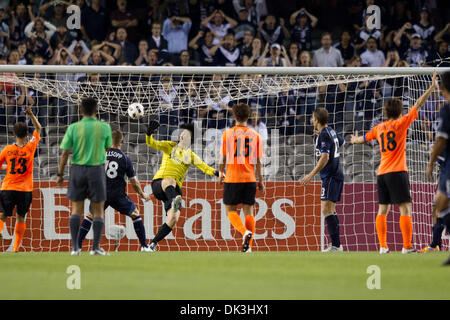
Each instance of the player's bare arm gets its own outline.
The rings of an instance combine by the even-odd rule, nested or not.
[[[57,185],[61,186],[63,182],[64,178],[63,180],[64,170],[66,165],[70,154],[70,150],[62,150],[62,153],[60,159],[58,172],[58,176],[56,181]]]
[[[328,162],[329,158],[329,154],[324,152],[325,153],[322,153],[320,158],[313,170],[310,173],[303,177],[300,183],[303,186],[305,186],[310,183],[310,182],[316,174],[320,172],[326,165]]]
[[[130,179],[130,182],[133,188],[139,195],[142,198],[146,201],[148,201],[150,200],[150,196],[142,190],[142,188],[139,182],[136,178],[132,178],[134,179]]]
[[[437,73],[438,72],[434,71],[430,86],[429,87],[417,100],[415,104],[417,111],[419,111],[424,105],[433,91],[438,87],[437,78]]]
[[[29,116],[32,122],[35,129],[40,136],[42,129],[42,127],[38,120],[33,113],[32,110],[31,106],[28,106],[24,111],[25,114]]]
[[[358,131],[355,131],[355,133],[351,135],[350,143],[353,144],[361,144],[365,143],[364,136],[360,136],[358,135]]]

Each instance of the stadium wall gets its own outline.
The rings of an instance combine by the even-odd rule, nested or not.
[[[256,229],[254,251],[275,251],[320,250],[320,236],[320,183],[313,183],[304,188],[293,182],[266,182],[266,196],[257,198],[258,206],[255,211]],[[183,251],[240,251],[242,237],[230,226],[222,200],[222,191],[215,182],[201,182],[187,181],[184,185],[184,208],[179,221],[172,234],[160,243],[159,250]],[[31,212],[27,218],[27,228],[22,247],[25,251],[69,251],[70,246],[69,219],[70,206],[66,197],[67,185],[62,188],[49,181],[41,181],[33,193],[34,198]],[[336,206],[341,225],[341,239],[346,250],[355,251],[377,250],[377,241],[374,221],[377,212],[376,185],[372,183],[345,183],[342,201]],[[102,245],[106,250],[114,250],[114,241],[108,238],[108,228],[114,224],[126,225],[126,235],[119,243],[119,251],[139,250],[138,242],[130,219],[115,213],[110,207],[105,213],[105,235]],[[152,240],[163,220],[161,203],[153,198],[149,202],[138,201],[136,194],[131,193],[131,197],[138,206],[144,221],[148,238]],[[402,239],[398,224],[399,218],[398,210],[388,216],[388,240],[391,250],[401,250]],[[10,245],[14,219],[8,219],[7,228],[4,232],[3,251]],[[427,212],[420,206],[431,205],[432,199],[422,199],[413,202],[413,212]],[[413,197],[425,187],[421,184],[412,184]],[[146,193],[151,193],[151,182],[141,182]],[[91,240],[84,244],[84,250],[91,247]],[[415,228],[420,227],[422,223],[414,223]],[[92,239],[92,229],[87,238]],[[89,210],[87,201],[85,213]]]

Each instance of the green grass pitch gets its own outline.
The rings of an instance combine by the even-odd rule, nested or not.
[[[65,253],[0,253],[0,299],[156,299],[171,300],[186,299],[191,300],[204,299],[208,300],[253,299],[261,300],[272,299],[294,300],[301,299],[450,299],[450,266],[440,265],[448,258],[449,252],[404,255],[397,253],[381,255],[375,252],[355,252],[333,253],[309,252],[255,252],[248,254],[237,252],[161,252],[151,253],[129,252],[112,252],[110,256],[91,256],[85,252],[80,256],[71,256]],[[69,290],[66,285],[68,277],[67,268],[72,265],[80,266],[81,289]],[[380,289],[367,289],[367,280],[372,274],[367,273],[367,268],[373,264],[380,268]]]

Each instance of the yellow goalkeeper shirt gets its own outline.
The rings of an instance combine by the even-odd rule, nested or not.
[[[176,180],[178,186],[181,188],[187,171],[192,163],[206,174],[213,176],[215,169],[209,166],[205,163],[190,149],[183,149],[178,147],[176,142],[168,141],[158,141],[147,135],[146,138],[146,144],[150,147],[154,149],[163,151],[163,155],[162,162],[159,169],[153,178],[153,180],[167,178],[172,178]]]

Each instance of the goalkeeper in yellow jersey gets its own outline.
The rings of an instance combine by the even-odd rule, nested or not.
[[[180,127],[183,131],[180,134],[178,142],[166,141],[158,141],[153,139],[152,135],[159,126],[158,121],[152,120],[149,124],[146,139],[146,144],[152,148],[163,151],[163,155],[162,162],[159,169],[153,178],[152,187],[153,194],[155,198],[162,201],[167,215],[166,221],[161,227],[149,246],[152,251],[156,251],[156,245],[170,233],[179,219],[182,202],[182,193],[181,189],[185,175],[191,164],[195,165],[206,174],[211,175],[219,176],[219,172],[206,164],[190,149],[194,136],[194,126],[191,124],[185,124]]]

